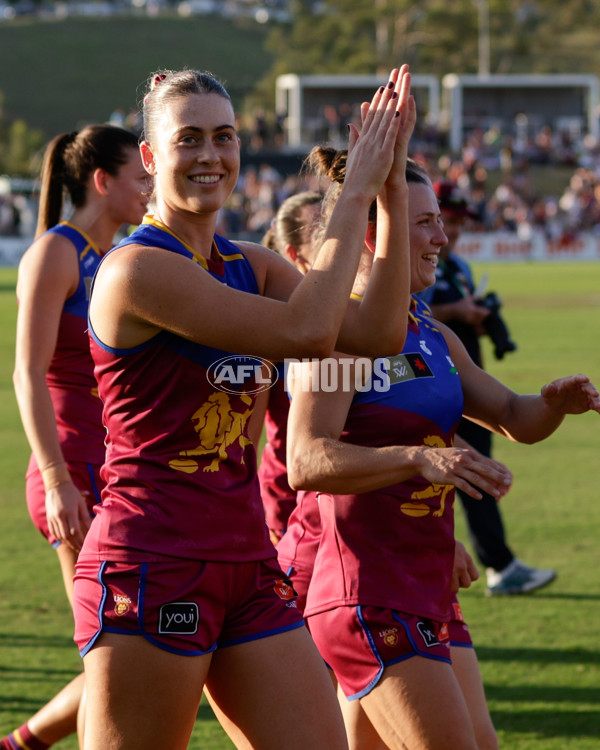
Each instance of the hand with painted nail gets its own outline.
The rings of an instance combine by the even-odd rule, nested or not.
[[[395,157],[395,147],[400,126],[404,119],[400,116],[396,116],[398,93],[395,85],[382,86],[376,91],[370,104],[362,106],[363,121],[360,133],[354,125],[350,125],[347,166],[345,184],[361,181],[365,192],[369,198],[374,199],[387,179]],[[390,81],[398,79],[398,70],[391,72]]]
[[[416,106],[414,98],[410,92],[411,84],[411,76],[408,65],[402,65],[396,80],[389,83],[394,83],[394,99],[397,99],[396,114],[400,121],[395,146],[394,161],[386,183],[386,188],[395,188],[405,185],[405,171],[409,145],[416,122]]]

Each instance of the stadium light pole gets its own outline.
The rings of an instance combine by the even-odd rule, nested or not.
[[[489,17],[489,0],[474,0],[478,10],[478,75],[482,77],[490,75],[490,40]]]

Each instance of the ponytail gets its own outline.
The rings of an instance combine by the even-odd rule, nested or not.
[[[41,175],[40,198],[36,231],[36,238],[60,221],[63,204],[65,181],[65,164],[64,157],[67,147],[75,140],[77,133],[73,132],[56,136],[47,147],[44,156]]]

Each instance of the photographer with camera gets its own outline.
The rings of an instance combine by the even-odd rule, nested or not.
[[[482,323],[484,331],[490,338],[494,345],[494,351],[496,359],[502,359],[505,353],[516,350],[516,345],[511,339],[505,323],[499,312],[502,305],[500,300],[495,292],[489,292],[483,297],[474,296],[476,303],[488,311],[489,314],[485,317]]]
[[[433,186],[438,199],[448,242],[441,250],[435,284],[420,295],[431,308],[435,318],[449,326],[460,338],[472,359],[479,366],[483,368],[479,336],[489,335],[494,345],[496,358],[501,360],[505,353],[517,349],[499,312],[501,304],[494,292],[480,298],[476,295],[472,272],[466,261],[453,251],[460,236],[466,217],[478,218],[469,208],[456,183],[440,181]],[[487,570],[487,595],[517,594],[529,592],[548,584],[556,578],[556,571],[532,568],[519,560],[508,546],[498,502],[485,492],[481,500],[475,500],[457,489],[466,517],[469,534],[477,557]],[[491,432],[463,418],[456,434],[485,456],[491,457]]]

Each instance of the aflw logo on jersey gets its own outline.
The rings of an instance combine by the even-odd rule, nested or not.
[[[389,367],[387,373],[391,385],[408,380],[425,377],[433,377],[433,373],[420,353],[412,353],[410,354],[402,354],[389,358]]]

